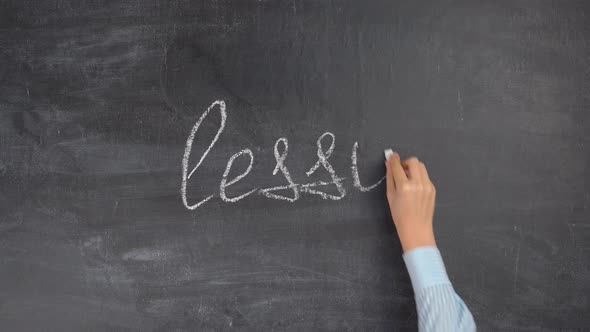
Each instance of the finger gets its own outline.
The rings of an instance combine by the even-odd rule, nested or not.
[[[421,177],[422,179],[421,173],[420,164],[419,160],[415,157],[412,157],[407,159],[402,162],[406,167],[408,171],[408,179],[410,180],[422,182]]]
[[[388,161],[385,162],[386,168],[386,191],[389,195],[390,194],[394,193],[395,189],[393,174],[391,170],[391,168]]]
[[[398,154],[394,152],[389,158],[388,161],[390,167],[394,182],[395,187],[397,188],[399,184],[406,182],[408,179],[405,173],[401,164],[400,158]]]
[[[407,178],[409,178],[409,170],[407,165],[402,162],[402,167],[405,173]]]
[[[427,184],[431,183],[427,169],[424,163],[422,162],[419,163],[421,176],[423,182]]]

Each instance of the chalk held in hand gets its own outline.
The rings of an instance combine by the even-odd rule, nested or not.
[[[393,154],[393,153],[392,149],[388,149],[384,150],[384,152],[386,160],[388,160],[390,156],[391,157]]]

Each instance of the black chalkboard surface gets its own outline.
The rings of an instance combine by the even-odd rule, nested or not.
[[[438,190],[435,224],[437,240],[455,288],[472,311],[480,330],[588,330],[590,324],[590,5],[587,1],[298,1],[201,1],[11,0],[0,3],[0,329],[4,331],[94,331],[331,330],[416,330],[417,321],[413,294],[380,180],[384,172],[383,149],[391,147],[406,156],[414,153],[426,162]]]

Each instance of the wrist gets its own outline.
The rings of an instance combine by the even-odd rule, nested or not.
[[[422,232],[413,232],[410,234],[400,234],[400,240],[402,247],[403,252],[405,253],[419,247],[437,247],[433,232],[431,231],[426,231]]]

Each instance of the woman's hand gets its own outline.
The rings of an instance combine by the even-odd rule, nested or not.
[[[404,252],[411,250],[418,247],[429,246],[436,247],[433,229],[433,219],[435,200],[435,188],[428,175],[425,165],[414,157],[401,161],[399,154],[390,150],[386,150],[386,174],[387,196],[392,217]]]

